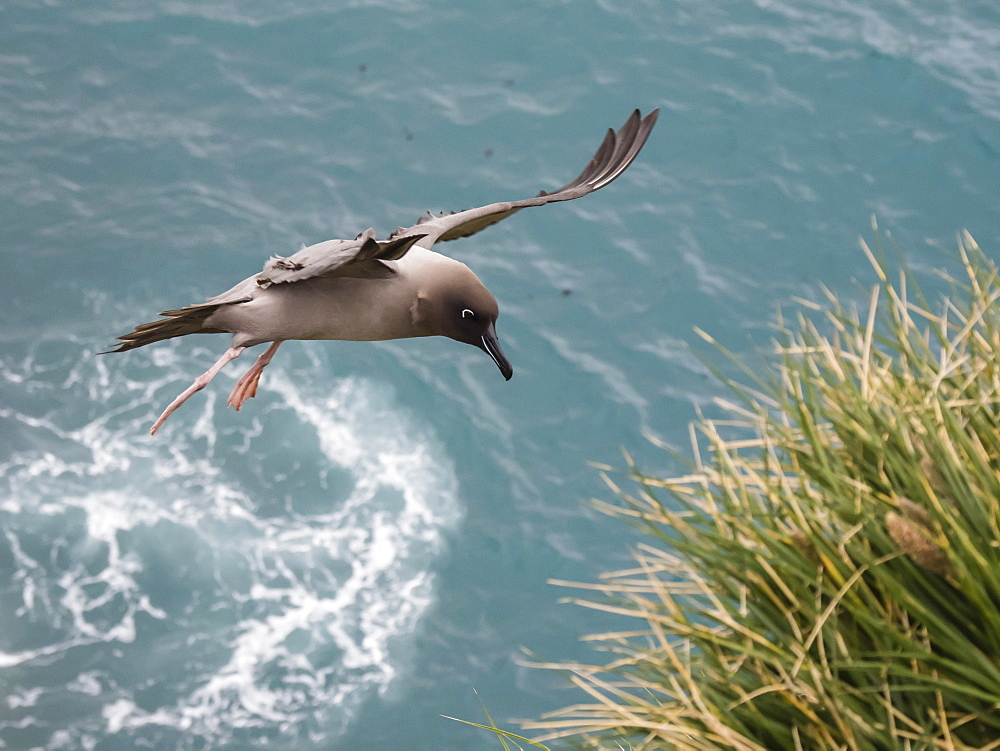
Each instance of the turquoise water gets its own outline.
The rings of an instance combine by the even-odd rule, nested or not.
[[[993,255],[1000,246],[1000,13],[993,2],[806,0],[745,3],[697,2],[197,2],[10,2],[0,5],[0,290],[4,303],[0,338],[0,749],[220,749],[497,748],[490,738],[438,715],[483,719],[474,688],[497,718],[532,716],[582,699],[555,676],[519,666],[523,649],[542,659],[597,659],[577,637],[632,624],[565,604],[548,578],[585,580],[626,564],[636,533],[591,511],[586,499],[608,495],[589,461],[619,464],[622,445],[653,470],[672,466],[641,434],[683,447],[694,411],[722,393],[695,355],[707,351],[691,331],[701,326],[749,361],[768,344],[773,310],[794,296],[818,298],[822,283],[851,298],[874,280],[857,243],[874,214],[917,270],[948,264],[955,232],[966,227]],[[146,433],[159,410],[225,349],[226,337],[197,337],[100,359],[92,355],[151,314],[213,295],[302,244],[410,223],[424,211],[458,209],[557,187],[577,174],[604,134],[637,107],[663,114],[638,162],[614,185],[580,201],[528,211],[472,238],[441,247],[473,267],[501,302],[498,332],[517,373],[507,384],[484,354],[444,339],[370,344],[319,342],[285,344],[242,414],[224,407],[240,362],[170,419],[155,440]]]

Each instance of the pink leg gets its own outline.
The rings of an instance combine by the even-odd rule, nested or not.
[[[228,405],[239,411],[246,400],[255,396],[263,370],[273,357],[282,341],[275,341],[262,353],[251,367],[236,383],[228,399]]]
[[[166,408],[150,429],[150,434],[155,435],[159,428],[172,413],[194,394],[201,390],[230,362],[239,356],[246,347],[230,347],[211,368],[200,376]]]

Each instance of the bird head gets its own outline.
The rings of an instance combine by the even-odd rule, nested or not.
[[[498,306],[494,297],[470,269],[461,263],[454,262],[445,269],[438,269],[425,290],[418,296],[419,315],[421,327],[428,335],[441,335],[479,348],[490,356],[506,380],[510,380],[513,374],[513,368],[501,349],[495,329],[495,323],[498,316]]]

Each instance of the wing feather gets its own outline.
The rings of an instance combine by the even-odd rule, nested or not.
[[[398,260],[424,235],[419,233],[382,241],[374,240],[374,229],[369,229],[353,240],[329,240],[303,248],[289,257],[274,257],[268,260],[261,273],[257,275],[256,282],[259,287],[266,287],[272,284],[292,283],[315,277],[331,276],[349,272],[352,266],[373,261]]]
[[[658,118],[659,110],[655,109],[644,117],[636,109],[617,132],[609,128],[597,151],[577,178],[552,193],[542,191],[535,197],[516,201],[500,202],[460,212],[422,218],[410,228],[400,229],[393,233],[392,238],[409,237],[419,233],[425,236],[420,244],[429,248],[435,241],[448,241],[470,236],[510,216],[524,208],[575,199],[593,192],[609,184],[624,172],[641,150]]]

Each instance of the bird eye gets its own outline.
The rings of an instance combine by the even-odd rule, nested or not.
[[[461,314],[463,319],[468,318],[475,318],[475,314],[472,310],[468,309],[463,309],[462,314]]]

